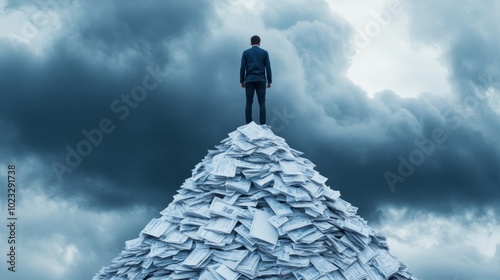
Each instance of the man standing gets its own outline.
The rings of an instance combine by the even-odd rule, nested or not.
[[[246,102],[245,115],[247,124],[252,122],[252,107],[254,94],[256,91],[260,110],[260,124],[262,125],[266,123],[266,109],[265,105],[266,85],[267,82],[267,88],[271,88],[272,78],[271,68],[268,51],[260,48],[260,37],[256,35],[251,37],[251,48],[244,51],[242,56],[240,72],[240,81],[241,87],[245,88],[246,94]]]

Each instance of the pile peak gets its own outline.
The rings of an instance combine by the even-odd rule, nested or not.
[[[357,208],[341,198],[340,193],[325,184],[327,179],[314,170],[315,165],[306,158],[301,157],[302,153],[289,147],[283,138],[275,135],[269,126],[260,126],[252,122],[232,132],[192,170],[192,176],[186,180],[167,208],[160,212],[161,217],[152,219],[141,232],[138,238],[126,242],[125,248],[110,266],[102,268],[93,279],[193,279],[216,280],[257,279],[353,280],[417,279],[407,272],[407,267],[390,254],[385,238],[367,225],[366,221],[356,214]]]

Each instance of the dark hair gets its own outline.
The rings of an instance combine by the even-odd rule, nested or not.
[[[260,44],[261,39],[260,38],[259,36],[255,35],[251,37],[251,43],[252,45],[259,44]]]

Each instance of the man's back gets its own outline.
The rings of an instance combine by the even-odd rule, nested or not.
[[[240,83],[255,82],[263,82],[272,83],[272,76],[270,62],[268,52],[256,45],[244,51],[242,57],[240,73]]]
[[[262,125],[266,123],[266,108],[265,104],[266,86],[266,80],[267,82],[267,88],[271,88],[272,78],[270,61],[268,52],[260,48],[260,37],[256,35],[251,37],[251,48],[244,51],[241,59],[240,76],[240,81],[241,87],[245,87],[246,99],[245,116],[247,124],[248,123],[252,122],[252,108],[254,93],[257,94],[259,105],[259,118]]]

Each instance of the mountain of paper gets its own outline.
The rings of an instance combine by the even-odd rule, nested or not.
[[[407,271],[407,267],[390,254],[385,238],[367,225],[366,221],[357,215],[357,208],[340,198],[340,193],[324,184],[328,180],[313,169],[315,165],[306,158],[301,157],[302,153],[289,147],[283,138],[275,135],[268,126],[260,126],[252,122],[233,131],[193,169],[191,178],[185,181],[171,203],[161,213],[161,217],[152,219],[141,232],[138,238],[126,242],[125,248],[110,266],[102,268],[93,279],[189,279],[212,280],[261,279],[349,280],[416,279]]]

